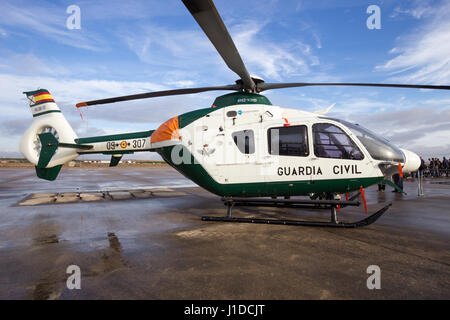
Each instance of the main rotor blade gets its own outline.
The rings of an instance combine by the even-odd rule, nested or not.
[[[146,93],[123,96],[116,97],[90,101],[77,103],[76,106],[77,108],[87,106],[125,101],[149,98],[166,96],[179,95],[190,94],[208,91],[229,90],[240,90],[240,86],[236,84],[232,85],[218,86],[209,87],[189,88],[150,92]]]
[[[240,76],[244,84],[244,89],[250,89],[254,92],[255,84],[247,70],[235,45],[229,33],[212,0],[182,0],[182,1],[214,46],[230,69]]]
[[[271,89],[275,89],[295,87],[316,86],[354,86],[377,87],[383,87],[406,88],[431,89],[450,90],[450,86],[446,85],[427,85],[405,84],[387,84],[365,83],[259,83],[258,86],[258,91],[262,91]]]

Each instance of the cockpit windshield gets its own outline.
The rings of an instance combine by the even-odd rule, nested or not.
[[[332,118],[328,118],[328,119],[336,121],[345,125],[349,129],[351,130],[353,134],[357,136],[357,137],[367,150],[374,159],[379,160],[387,161],[404,162],[404,156],[402,151],[398,148],[385,139],[379,136],[365,128],[357,124],[353,124],[349,122],[342,120]]]

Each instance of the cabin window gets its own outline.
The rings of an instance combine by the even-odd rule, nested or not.
[[[358,160],[362,160],[364,157],[362,153],[350,137],[340,128],[330,123],[313,124],[314,153],[317,157]]]
[[[272,128],[268,129],[268,139],[269,153],[273,155],[294,156],[298,156],[305,157],[309,155],[308,138],[307,127],[304,125],[300,125],[296,126],[280,127]]]
[[[253,154],[255,151],[255,147],[254,134],[253,130],[241,130],[243,131],[239,131],[232,133],[232,137],[234,142],[240,151],[241,152],[245,154]]]

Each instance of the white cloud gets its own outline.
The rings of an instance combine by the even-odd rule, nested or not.
[[[192,31],[188,30],[172,29],[146,24],[144,25],[136,25],[133,31],[120,33],[123,39],[132,51],[136,53],[140,60],[149,64],[166,67],[170,66],[175,68],[180,67],[192,67],[189,63],[193,60],[206,63],[211,61],[210,55],[214,52],[214,48],[206,37],[200,30]]]
[[[244,60],[251,72],[259,74],[264,77],[280,80],[287,77],[295,75],[303,75],[309,73],[311,66],[316,66],[320,64],[318,57],[314,55],[310,46],[297,39],[284,42],[279,41],[275,42],[262,37],[262,30],[267,23],[259,21],[246,21],[232,27],[230,33],[234,35],[234,41]]]
[[[450,124],[450,106],[444,98],[442,101],[435,100],[436,105],[432,106],[426,101],[422,106],[405,108],[402,104],[398,109],[393,107],[368,113],[351,114],[349,117],[352,122],[356,122],[366,127],[380,135],[388,139],[398,146],[405,148],[425,157],[446,156],[450,155],[450,143],[448,140]],[[411,105],[412,101],[404,101],[404,105]],[[441,105],[447,105],[443,109]]]
[[[152,82],[99,80],[84,80],[67,78],[23,76],[4,74],[0,74],[0,87],[9,94],[3,96],[0,102],[0,109],[5,119],[11,120],[30,117],[27,101],[22,92],[43,88],[48,89],[67,118],[71,121],[81,121],[78,111],[74,106],[78,102],[153,91],[166,90],[168,87]],[[198,108],[210,107],[215,96],[221,92],[165,97],[130,101],[106,105],[101,105],[80,109],[84,116],[85,120],[103,129],[131,131],[148,130],[171,117]]]
[[[383,64],[376,66],[375,70],[382,71],[386,71],[391,73],[391,80],[405,82],[427,83],[442,84],[450,83],[450,21],[448,18],[450,14],[450,3],[445,2],[439,7],[432,8],[420,6],[421,10],[411,14],[422,17],[426,12],[427,18],[420,30],[403,37],[398,40],[398,45],[389,52],[396,56]]]
[[[64,8],[56,7],[52,4],[48,3],[44,5],[30,6],[22,7],[8,2],[2,3],[2,10],[7,13],[0,21],[0,25],[6,28],[9,27],[15,28],[14,32],[17,33],[17,30],[21,30],[21,35],[29,35],[44,37],[58,42],[67,45],[78,48],[96,51],[104,50],[105,45],[98,36],[91,31],[86,30],[82,28],[79,30],[67,30],[65,23],[68,16],[65,12]],[[43,39],[42,44],[46,43]]]
[[[195,81],[189,80],[180,80],[176,81],[169,81],[165,83],[168,85],[173,86],[179,88],[193,87],[196,83]]]
[[[17,97],[24,97],[20,100],[27,101],[22,94],[23,91],[27,91],[34,90],[39,87],[48,89],[52,93],[58,96],[61,103],[73,105],[81,100],[89,100],[115,96],[125,95],[150,91],[167,89],[168,88],[157,83],[147,82],[119,81],[107,80],[99,80],[95,79],[89,80],[85,80],[66,78],[61,78],[45,76],[28,76],[5,74],[0,74],[0,85],[4,91],[9,93],[2,98],[2,102],[17,101]]]
[[[413,17],[417,19],[421,19],[429,16],[435,14],[436,10],[436,6],[432,6],[430,1],[425,2],[421,0],[415,0],[408,3],[410,7],[406,8],[399,6],[395,7],[392,14],[389,17],[394,18],[404,15],[408,15]]]
[[[120,20],[127,20],[150,19],[153,17],[161,15],[167,16],[179,14],[185,14],[185,10],[180,11],[182,5],[175,5],[170,1],[148,0],[144,1],[138,0],[129,0],[125,1],[121,0],[94,1],[88,0],[74,2],[78,4],[82,11],[83,17],[90,20],[105,20],[117,22]]]
[[[152,24],[137,24],[133,26],[133,32],[123,31],[118,32],[119,37],[124,41],[130,50],[136,54],[140,61],[150,65],[153,73],[159,75],[159,81],[170,85],[178,83],[187,85],[189,83],[196,86],[226,83],[233,82],[229,79],[234,79],[233,72],[228,69],[206,36],[200,30],[181,30],[177,28],[151,25]]]
[[[30,75],[39,76],[44,75],[63,76],[67,76],[71,74],[68,68],[59,63],[53,61],[49,61],[38,57],[32,53],[22,54],[15,53],[4,57],[0,57],[0,72],[5,73],[11,73],[25,75]]]
[[[132,51],[136,53],[140,60],[153,66],[169,68],[174,71],[183,69],[183,73],[178,72],[177,78],[171,79],[167,83],[179,81],[208,82],[209,84],[216,79],[235,79],[236,75],[229,70],[208,39],[198,27],[193,30],[183,30],[145,24],[134,27],[132,32],[120,32],[121,37]],[[320,60],[313,52],[313,48],[308,44],[296,39],[290,39],[286,41],[275,40],[268,36],[263,36],[263,29],[270,22],[266,21],[240,21],[229,28],[236,46],[248,70],[252,74],[275,80],[280,80],[287,77],[309,74],[310,68],[320,65]],[[314,33],[315,47],[321,47],[320,38]]]
[[[2,134],[0,140],[2,151],[17,151],[21,134],[31,122],[31,115],[26,98],[21,92],[42,88],[48,89],[68,120],[80,136],[89,136],[101,134],[142,131],[156,128],[162,122],[173,116],[198,108],[211,106],[213,99],[213,94],[209,93],[194,95],[166,97],[125,102],[110,105],[89,107],[80,109],[85,120],[81,120],[75,104],[82,101],[167,89],[167,87],[157,83],[149,82],[100,80],[85,80],[45,76],[32,76],[5,74],[0,74],[0,86],[5,93],[0,100],[0,107],[3,117],[0,123]]]

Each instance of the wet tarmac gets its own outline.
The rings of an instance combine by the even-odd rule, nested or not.
[[[170,168],[65,168],[55,182],[47,182],[36,178],[33,168],[0,168],[0,299],[450,299],[450,178],[427,179],[424,187],[425,197],[417,197],[417,182],[405,181],[406,196],[391,192],[390,186],[383,194],[378,192],[376,186],[366,190],[369,212],[375,212],[387,202],[393,202],[392,208],[374,224],[360,229],[339,229],[274,225],[219,223],[200,221],[203,215],[225,215],[225,208],[219,198],[199,188]],[[20,206],[20,202],[34,194],[70,194],[114,192],[118,195],[167,187],[174,193],[164,196],[134,196],[98,201],[57,202]],[[234,209],[234,216],[297,219],[328,219],[329,213],[325,211],[253,207]],[[68,265],[78,265],[81,271],[81,290],[69,290],[66,285]],[[369,265],[378,265],[381,271],[381,289],[369,290],[366,285]],[[343,221],[365,218],[364,207],[344,208],[337,216]]]

